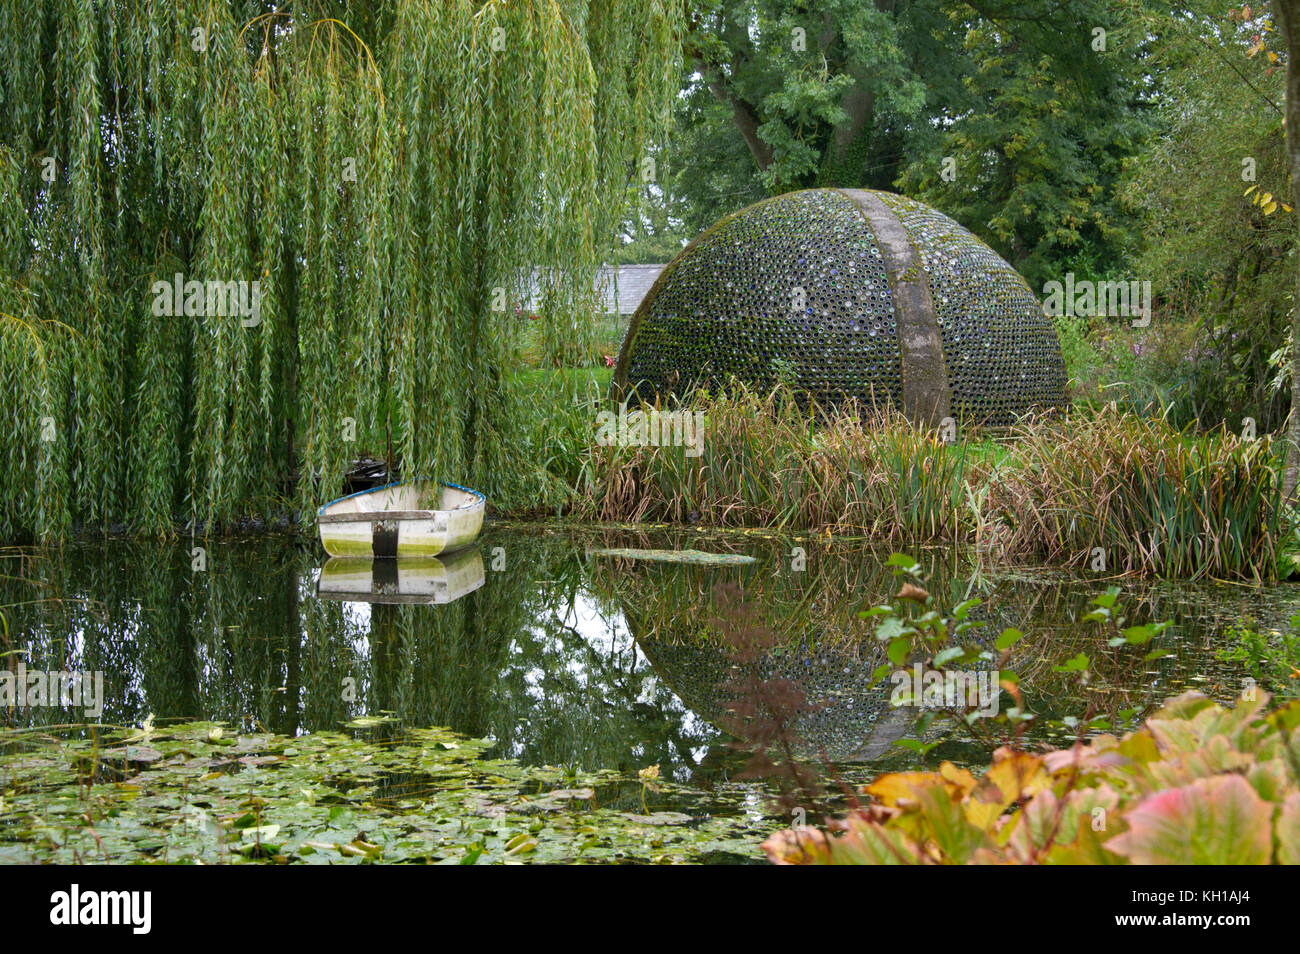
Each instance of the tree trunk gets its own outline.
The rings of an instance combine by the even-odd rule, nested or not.
[[[848,161],[850,150],[864,130],[871,124],[874,112],[875,95],[856,84],[848,90],[843,97],[842,106],[847,115],[846,120],[833,129],[832,160],[841,167]],[[840,185],[852,186],[859,183],[844,182]]]
[[[772,163],[774,156],[773,148],[758,136],[759,118],[755,110],[751,105],[730,92],[720,77],[708,82],[709,89],[717,100],[732,107],[732,120],[748,147],[760,171],[765,171]]]
[[[1300,215],[1300,32],[1300,0],[1273,0],[1271,6],[1285,45],[1287,58],[1285,115],[1286,141],[1291,180],[1294,214]],[[1294,499],[1300,472],[1300,272],[1298,272],[1296,297],[1293,307],[1291,324],[1292,380],[1291,406],[1286,432],[1286,453],[1282,489],[1284,500]]]

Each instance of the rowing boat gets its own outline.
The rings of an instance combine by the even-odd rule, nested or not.
[[[481,530],[486,502],[482,494],[456,484],[395,483],[347,495],[322,506],[318,512],[318,526],[322,545],[331,556],[367,558],[408,557],[430,557],[464,547],[473,542]]]

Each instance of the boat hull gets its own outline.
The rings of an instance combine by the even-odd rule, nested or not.
[[[341,498],[322,507],[318,514],[318,526],[322,545],[331,556],[362,558],[403,558],[432,557],[462,548],[474,542],[481,530],[486,500],[477,492],[451,485],[394,484]],[[434,508],[418,506],[425,501],[437,502]]]

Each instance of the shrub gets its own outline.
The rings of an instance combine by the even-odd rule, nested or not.
[[[1037,755],[1002,747],[981,777],[945,761],[938,772],[891,773],[865,787],[870,800],[824,830],[804,828],[779,831],[762,845],[771,860],[779,864],[1300,864],[1300,773],[1300,701],[1266,712],[1269,695],[1260,692],[1229,710],[1192,691],[1170,701],[1138,730],[1119,738],[1104,734],[1085,744]]]

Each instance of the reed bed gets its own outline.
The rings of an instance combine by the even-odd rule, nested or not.
[[[987,493],[981,518],[986,546],[1006,554],[1092,569],[1101,550],[1107,573],[1140,573],[1172,578],[1273,578],[1282,531],[1277,451],[1268,436],[1248,441],[1222,428],[1201,435],[1177,430],[1164,421],[1121,412],[1112,405],[1088,416],[1079,415],[1060,422],[1035,421],[1020,428],[1012,454],[985,474]]]
[[[897,412],[848,408],[830,415],[798,402],[779,389],[763,395],[743,388],[695,404],[706,416],[701,456],[691,456],[684,446],[614,446],[595,449],[590,469],[590,488],[577,513],[596,520],[688,522],[723,527],[763,527],[788,530],[817,530],[889,540],[968,540],[973,532],[966,496],[967,461],[964,446],[945,444],[937,432],[915,429]]]
[[[764,394],[743,390],[696,400],[706,419],[701,455],[693,458],[684,446],[594,446],[584,466],[574,514],[594,520],[679,522],[728,528],[759,527],[861,536],[888,543],[948,541],[973,545],[995,559],[1029,560],[1115,575],[1134,574],[1179,578],[1274,579],[1283,534],[1276,448],[1270,439],[1246,440],[1222,429],[1205,434],[1177,430],[1166,422],[1108,408],[1083,414],[1026,421],[995,443],[975,437],[946,444],[937,431],[914,427],[896,412],[851,407],[828,413],[798,402],[780,389]]]

